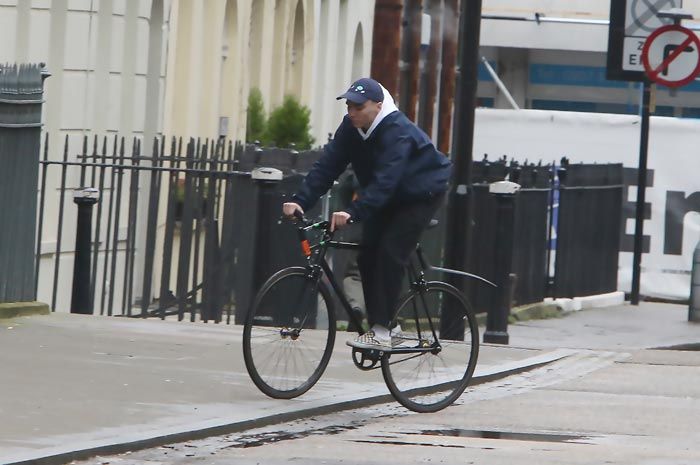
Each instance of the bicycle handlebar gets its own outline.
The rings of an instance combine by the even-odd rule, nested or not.
[[[299,221],[306,225],[309,225],[309,223],[308,219],[306,219],[303,213],[299,210],[295,210],[293,214],[294,217]]]
[[[331,221],[323,221],[316,223],[310,220],[299,210],[295,210],[293,214],[293,219],[300,223],[305,227],[316,226],[317,229],[330,229]],[[351,218],[346,224],[354,224],[354,222]],[[291,219],[290,217],[284,216],[282,218]]]

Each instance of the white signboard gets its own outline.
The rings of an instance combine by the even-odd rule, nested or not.
[[[649,251],[643,254],[641,266],[641,295],[675,299],[687,299],[690,291],[690,273],[694,249],[700,238],[700,184],[698,180],[698,145],[697,138],[700,133],[700,120],[662,117],[651,117],[648,166],[652,180],[646,192],[646,203],[651,204],[651,217],[645,221],[644,233],[649,239]],[[627,168],[636,169],[638,165],[639,143],[639,116],[626,115],[528,110],[510,110],[478,109],[475,128],[474,159],[481,159],[486,152],[491,160],[506,155],[520,161],[541,162],[559,162],[564,155],[573,163],[622,163]],[[623,250],[620,254],[618,281],[618,290],[630,291],[633,252]],[[624,196],[627,202],[636,202],[636,187],[630,187]],[[628,236],[634,234],[634,218],[629,218],[624,228]]]
[[[653,31],[664,25],[673,24],[672,20],[668,18],[662,19],[657,16],[659,11],[682,7],[682,0],[627,0],[625,21],[622,65],[622,69],[626,71],[636,71],[643,72],[644,68],[642,62],[642,52],[645,40]]]

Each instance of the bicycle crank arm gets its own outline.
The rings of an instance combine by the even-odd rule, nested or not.
[[[434,346],[432,345],[427,347],[399,347],[393,348],[389,350],[385,350],[384,352],[390,354],[407,354],[416,353],[437,352],[441,351],[441,346]]]

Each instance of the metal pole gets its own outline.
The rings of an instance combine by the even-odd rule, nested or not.
[[[93,205],[99,200],[99,191],[94,188],[82,188],[74,191],[74,201],[78,206],[78,212],[73,279],[72,288],[71,313],[86,314],[93,314],[93,309],[91,295],[91,243],[92,213]]]
[[[454,136],[452,155],[453,167],[453,176],[447,210],[447,233],[445,249],[446,268],[465,270],[467,267],[471,234],[471,210],[470,205],[473,139],[479,56],[480,18],[482,6],[481,0],[463,0],[460,17],[459,42],[460,46],[457,97],[455,105]],[[445,318],[447,324],[452,324],[449,318]],[[455,282],[457,286],[465,283]]]
[[[642,95],[640,146],[638,173],[636,210],[635,225],[634,248],[632,278],[631,297],[630,301],[632,305],[638,305],[640,296],[640,279],[641,263],[643,243],[643,228],[646,184],[647,178],[647,162],[650,109],[651,85],[646,79],[643,83]]]

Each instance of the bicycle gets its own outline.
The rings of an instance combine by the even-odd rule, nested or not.
[[[276,273],[261,287],[246,317],[243,335],[243,350],[246,367],[253,382],[261,391],[272,398],[289,399],[302,395],[318,381],[328,365],[334,345],[337,328],[332,289],[360,335],[364,333],[361,322],[350,306],[326,259],[328,249],[357,249],[359,244],[334,240],[327,221],[312,222],[297,214],[299,238],[307,266],[289,267]],[[465,390],[475,370],[479,348],[479,332],[475,314],[462,293],[449,283],[425,280],[425,271],[431,269],[453,273],[481,280],[492,285],[488,280],[472,274],[428,265],[419,244],[415,252],[420,267],[415,267],[413,258],[407,269],[411,289],[400,299],[392,320],[392,349],[386,350],[352,348],[352,358],[355,366],[363,371],[381,368],[386,385],[395,399],[408,409],[418,412],[435,412],[453,403]],[[320,232],[320,240],[311,245],[309,231]]]

